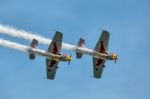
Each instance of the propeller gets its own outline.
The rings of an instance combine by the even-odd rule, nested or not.
[[[117,60],[116,58],[114,64],[116,64]]]
[[[72,54],[69,56],[70,58],[68,62],[68,66],[71,62],[72,60]]]
[[[71,61],[69,59],[68,64],[69,66],[71,62]]]
[[[117,54],[116,56],[114,64],[115,63],[116,65],[116,63],[119,58]]]
[[[70,65],[71,61],[70,59],[68,62],[68,65]]]

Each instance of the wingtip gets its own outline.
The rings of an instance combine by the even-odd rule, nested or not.
[[[110,34],[107,30],[103,30],[102,33],[104,33],[107,34],[105,33]]]
[[[55,33],[61,35],[63,35],[63,33],[57,30]]]

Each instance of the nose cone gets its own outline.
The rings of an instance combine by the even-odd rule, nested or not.
[[[117,54],[117,59],[119,59],[119,56]]]
[[[71,56],[67,59],[70,61],[72,61],[72,57]]]
[[[119,59],[118,55],[114,53],[113,55],[112,53],[112,59],[115,60]]]

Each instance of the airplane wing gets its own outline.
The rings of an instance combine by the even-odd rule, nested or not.
[[[59,54],[61,50],[62,45],[63,35],[61,32],[56,31],[56,32],[50,45],[48,49],[48,53],[49,52],[56,54]]]
[[[105,60],[99,59],[97,59],[93,58],[93,69],[94,77],[97,78],[101,78],[104,66],[105,62]]]
[[[96,51],[100,53],[106,53],[108,49],[109,35],[110,34],[106,31],[103,31],[100,38],[99,39],[99,40],[96,45],[95,50]],[[105,61],[105,60],[98,58],[100,59],[96,58],[93,57],[93,69],[94,77],[97,78],[101,78],[103,70],[103,69],[105,66],[104,67]]]
[[[102,53],[107,52],[108,48],[109,36],[109,32],[105,31],[102,31],[102,33],[99,39],[99,40],[96,45],[95,50]]]
[[[56,32],[50,45],[48,49],[48,52],[58,55],[60,55],[60,53],[62,45],[63,34],[60,32],[56,31]],[[57,68],[59,61],[53,60],[47,58],[46,61],[46,65],[47,79],[49,79],[53,80],[55,77],[56,72],[58,67]]]
[[[47,79],[51,79],[51,80],[55,78],[55,76],[57,69],[58,61],[46,59],[46,69],[47,75]]]

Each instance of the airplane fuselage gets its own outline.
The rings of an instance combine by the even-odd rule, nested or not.
[[[95,55],[97,59],[98,58],[105,60],[117,60],[119,58],[117,54],[115,53],[107,53],[109,52],[102,53],[97,52],[93,53],[94,57]]]
[[[67,62],[68,60],[68,62],[72,61],[72,57],[68,55],[57,54],[49,53],[50,56],[48,56],[49,59],[57,61],[62,61]]]

